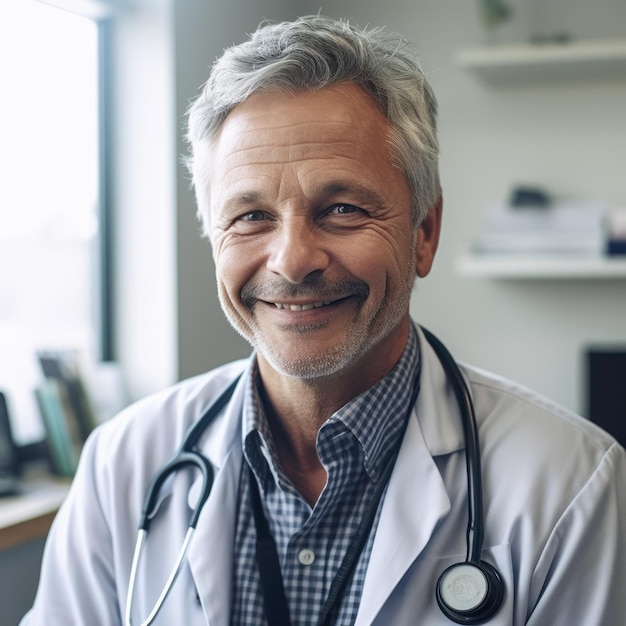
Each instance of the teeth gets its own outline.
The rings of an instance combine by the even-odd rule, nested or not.
[[[273,304],[279,309],[284,309],[292,311],[306,311],[311,310],[315,308],[319,308],[324,306],[330,304],[331,301],[324,301],[322,302],[309,303],[301,305],[291,304],[287,304],[276,302]]]

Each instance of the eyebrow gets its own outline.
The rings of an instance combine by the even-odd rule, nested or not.
[[[367,206],[382,206],[385,204],[383,198],[377,193],[368,187],[357,182],[331,181],[313,187],[310,191],[313,198],[331,198],[334,196],[346,193],[355,195],[358,202]],[[268,201],[265,193],[254,191],[245,191],[230,198],[225,202],[224,207],[225,211],[236,210],[250,206],[257,206]]]
[[[358,196],[360,201],[367,203],[369,205],[380,205],[384,204],[382,197],[371,189],[356,182],[347,183],[342,181],[333,181],[324,184],[319,187],[315,188],[316,195],[327,196],[332,196],[344,193],[354,194]]]
[[[244,192],[230,198],[225,202],[224,207],[226,210],[255,205],[257,205],[264,202],[264,195],[258,192],[251,191],[249,192]]]

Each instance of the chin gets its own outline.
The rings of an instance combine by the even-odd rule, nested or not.
[[[337,374],[350,368],[365,354],[370,346],[360,341],[356,342],[342,342],[332,348],[321,350],[317,353],[313,354],[302,351],[299,353],[276,350],[262,340],[255,342],[256,350],[276,372],[286,377],[307,380],[312,382],[318,379],[323,379]]]

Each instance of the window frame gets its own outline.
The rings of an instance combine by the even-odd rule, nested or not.
[[[111,164],[112,154],[111,93],[112,79],[110,70],[111,66],[111,18],[97,20],[98,54],[98,147],[99,151],[98,246],[99,280],[98,299],[98,319],[99,357],[102,362],[116,361],[116,353],[113,321],[115,312],[114,291],[113,253],[114,241],[114,218],[112,206],[112,197]]]

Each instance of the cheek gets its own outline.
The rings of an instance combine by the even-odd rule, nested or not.
[[[341,256],[343,265],[349,269],[359,278],[369,283],[371,288],[388,289],[390,282],[393,286],[404,280],[410,274],[414,274],[415,270],[414,246],[410,229],[404,231],[395,231],[392,236],[386,233],[384,237],[379,236],[371,237],[361,240],[356,247],[344,247]]]
[[[236,304],[242,288],[250,279],[254,275],[257,265],[254,255],[248,249],[241,246],[225,244],[215,248],[214,258],[216,269],[216,277],[223,296],[227,295],[229,299]]]
[[[240,290],[241,274],[241,269],[238,263],[235,255],[226,254],[222,254],[215,259],[216,265],[216,274],[218,283],[221,289],[226,292],[232,297],[232,293],[236,293]]]

